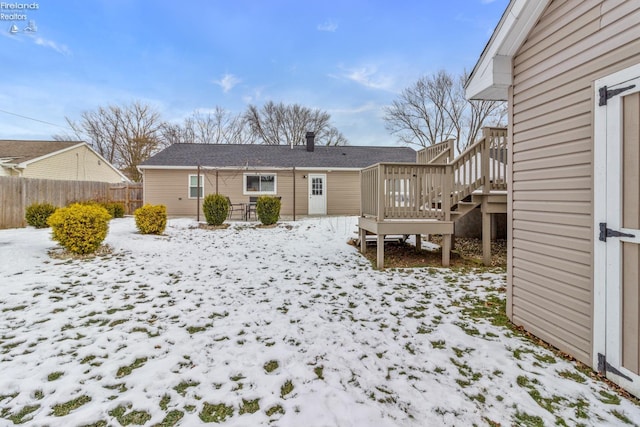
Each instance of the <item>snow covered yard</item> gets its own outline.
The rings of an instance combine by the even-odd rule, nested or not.
[[[243,222],[222,230],[202,230],[191,220],[171,220],[164,236],[137,235],[132,218],[112,221],[107,241],[114,253],[93,259],[68,261],[49,258],[47,251],[54,247],[49,230],[21,229],[0,231],[0,425],[22,422],[40,426],[156,424],[167,426],[219,422],[226,426],[354,426],[507,425],[626,425],[640,422],[640,408],[547,350],[482,317],[500,305],[505,276],[500,271],[429,269],[375,271],[346,241],[355,231],[356,218],[323,218],[284,223],[273,229],[256,229]]]

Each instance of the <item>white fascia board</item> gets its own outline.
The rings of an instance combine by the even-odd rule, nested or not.
[[[365,168],[359,168],[331,167],[296,167],[296,171],[318,171],[322,172],[339,171],[360,171]]]
[[[138,165],[137,168],[139,171],[148,170],[176,170],[185,169],[183,170],[197,169],[198,165],[190,166],[169,166],[147,165]]]
[[[496,28],[490,40],[478,61],[465,88],[465,94],[468,99],[507,100],[508,96],[508,90],[513,81],[512,70],[512,59],[540,17],[550,0],[511,0],[511,1]]]
[[[290,170],[293,168],[287,167],[277,167],[237,166],[229,166],[221,167],[197,165],[187,166],[156,165],[141,165],[136,167],[141,171],[146,170],[197,170],[198,167],[202,170],[236,171],[253,170]]]
[[[511,62],[511,58],[506,56],[496,55],[489,61],[483,64],[484,69],[476,69],[477,73],[469,81],[465,89],[465,94],[468,99],[501,100],[507,100],[508,90],[512,83]]]

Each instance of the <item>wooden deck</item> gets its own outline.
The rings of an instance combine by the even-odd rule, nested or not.
[[[506,128],[484,128],[482,138],[451,161],[454,140],[449,140],[417,152],[417,163],[379,163],[361,171],[361,213],[359,224],[361,251],[366,251],[366,234],[377,234],[377,267],[384,268],[384,236],[391,234],[415,234],[418,248],[423,234],[443,234],[442,266],[449,266],[451,245],[455,221],[477,208],[482,210],[484,264],[490,264],[490,231],[492,214],[506,212],[507,191]]]

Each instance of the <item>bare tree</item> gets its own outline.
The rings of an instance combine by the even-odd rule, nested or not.
[[[304,144],[306,133],[310,131],[316,133],[316,140],[319,144],[330,145],[347,145],[347,140],[335,127],[330,124],[330,114],[317,109],[312,109],[296,104],[286,105],[282,103],[276,103],[269,101],[260,108],[251,104],[248,108],[244,117],[251,133],[258,141],[270,145],[277,145],[281,144],[294,145]]]
[[[68,118],[66,120],[77,138],[87,141],[95,150],[121,170],[132,180],[139,181],[141,176],[136,166],[164,147],[164,145],[159,133],[161,122],[159,113],[149,106],[136,101],[129,105],[123,106],[112,105],[105,107],[101,107],[96,110],[83,112],[79,121],[75,122]]]
[[[347,145],[347,140],[343,135],[337,128],[333,127],[328,127],[330,128],[321,130],[319,134],[316,134],[316,138],[324,144],[324,145],[331,146]]]
[[[183,143],[188,142],[185,134],[184,130],[180,124],[173,123],[163,122],[160,127],[160,136],[162,140],[165,145],[171,145],[177,143]]]
[[[415,83],[402,91],[399,97],[389,106],[385,108],[385,116],[386,128],[403,143],[426,147],[453,137],[456,141],[458,153],[462,151],[477,139],[483,126],[491,125],[496,126],[501,125],[506,117],[504,103],[499,101],[470,101],[465,98],[464,86],[469,76],[466,72],[457,77],[451,75],[444,69],[432,75],[422,77]]]
[[[191,143],[214,144],[239,144],[246,143],[251,141],[246,128],[243,116],[239,114],[235,115],[218,106],[212,111],[204,112],[198,110],[194,111],[192,115],[186,118],[182,124],[172,124],[166,123],[162,125],[161,133],[164,139],[170,143]]]

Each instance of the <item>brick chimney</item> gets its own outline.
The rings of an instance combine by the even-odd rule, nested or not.
[[[306,148],[308,152],[312,152],[314,151],[315,141],[315,133],[313,132],[307,132],[306,135]]]

